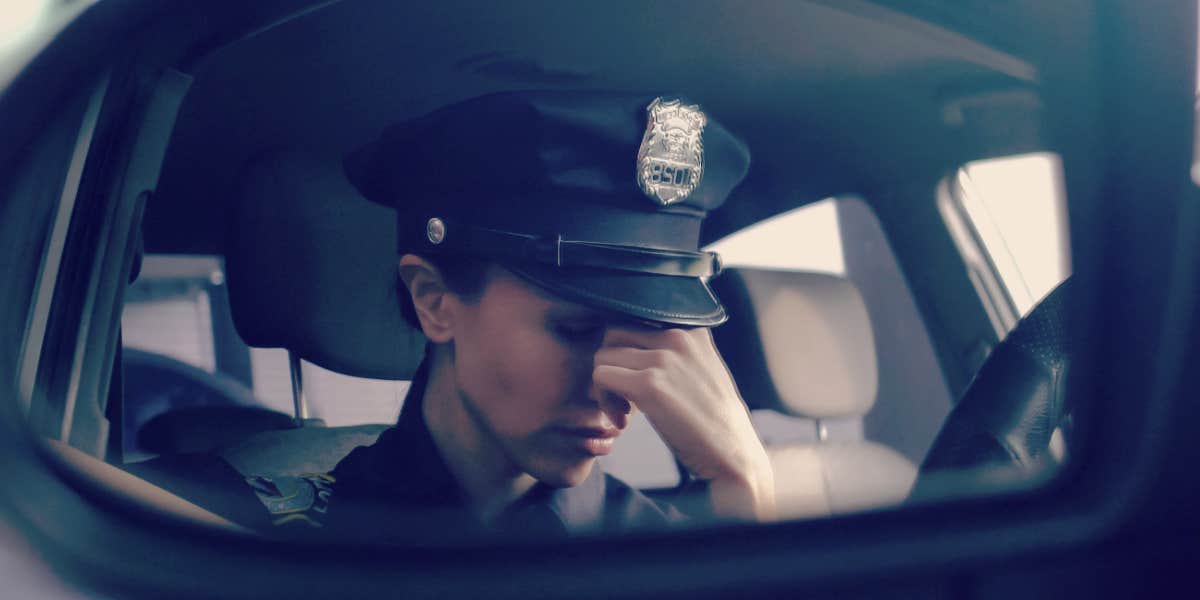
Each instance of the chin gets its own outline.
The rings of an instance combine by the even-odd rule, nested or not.
[[[595,458],[588,458],[584,460],[568,464],[559,464],[551,468],[533,470],[529,473],[543,483],[552,487],[560,488],[573,487],[579,485],[588,477],[595,465]]]

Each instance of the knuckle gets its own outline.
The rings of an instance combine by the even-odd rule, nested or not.
[[[686,330],[678,328],[665,329],[663,333],[664,338],[674,345],[685,344],[688,338],[688,333]]]
[[[664,369],[669,367],[672,363],[672,353],[665,350],[650,350],[649,361],[651,367],[657,369]]]
[[[667,388],[669,381],[667,374],[664,370],[657,368],[654,368],[645,370],[646,383],[650,390],[656,392],[661,392]]]
[[[650,369],[646,369],[639,372],[639,381],[642,386],[649,389],[657,389],[661,384],[661,372],[657,369],[652,368]]]

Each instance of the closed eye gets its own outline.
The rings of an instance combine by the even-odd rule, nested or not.
[[[579,322],[567,321],[562,321],[552,324],[552,330],[557,336],[566,341],[574,343],[579,342],[590,342],[597,341],[603,337],[605,327],[602,322],[584,321]]]

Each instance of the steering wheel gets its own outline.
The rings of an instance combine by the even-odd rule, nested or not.
[[[1066,396],[1066,377],[1073,350],[1067,323],[1071,285],[1069,278],[1043,299],[989,355],[962,397],[950,413],[921,465],[910,500],[938,496],[950,490],[947,486],[963,487],[977,483],[1007,481],[1032,475],[1052,460],[1052,437],[1057,429],[1069,440],[1069,408]]]

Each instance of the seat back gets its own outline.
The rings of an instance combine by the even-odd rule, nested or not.
[[[877,361],[870,319],[860,293],[848,279],[823,273],[738,268],[728,269],[711,283],[731,315],[729,322],[714,331],[714,338],[754,416],[775,468],[778,503],[782,517],[803,517],[860,510],[903,501],[915,477],[916,467],[894,449],[863,439],[862,417],[874,406],[878,389]]]
[[[404,321],[397,298],[396,243],[393,211],[365,200],[345,178],[339,158],[294,150],[274,151],[256,159],[242,174],[226,243],[225,263],[232,317],[240,335],[249,346],[283,348],[325,369],[357,377],[394,380],[410,379],[424,353],[425,338]],[[222,456],[245,475],[282,475],[328,471],[355,446],[371,444],[385,425],[325,428],[310,427],[260,433],[224,449]]]

